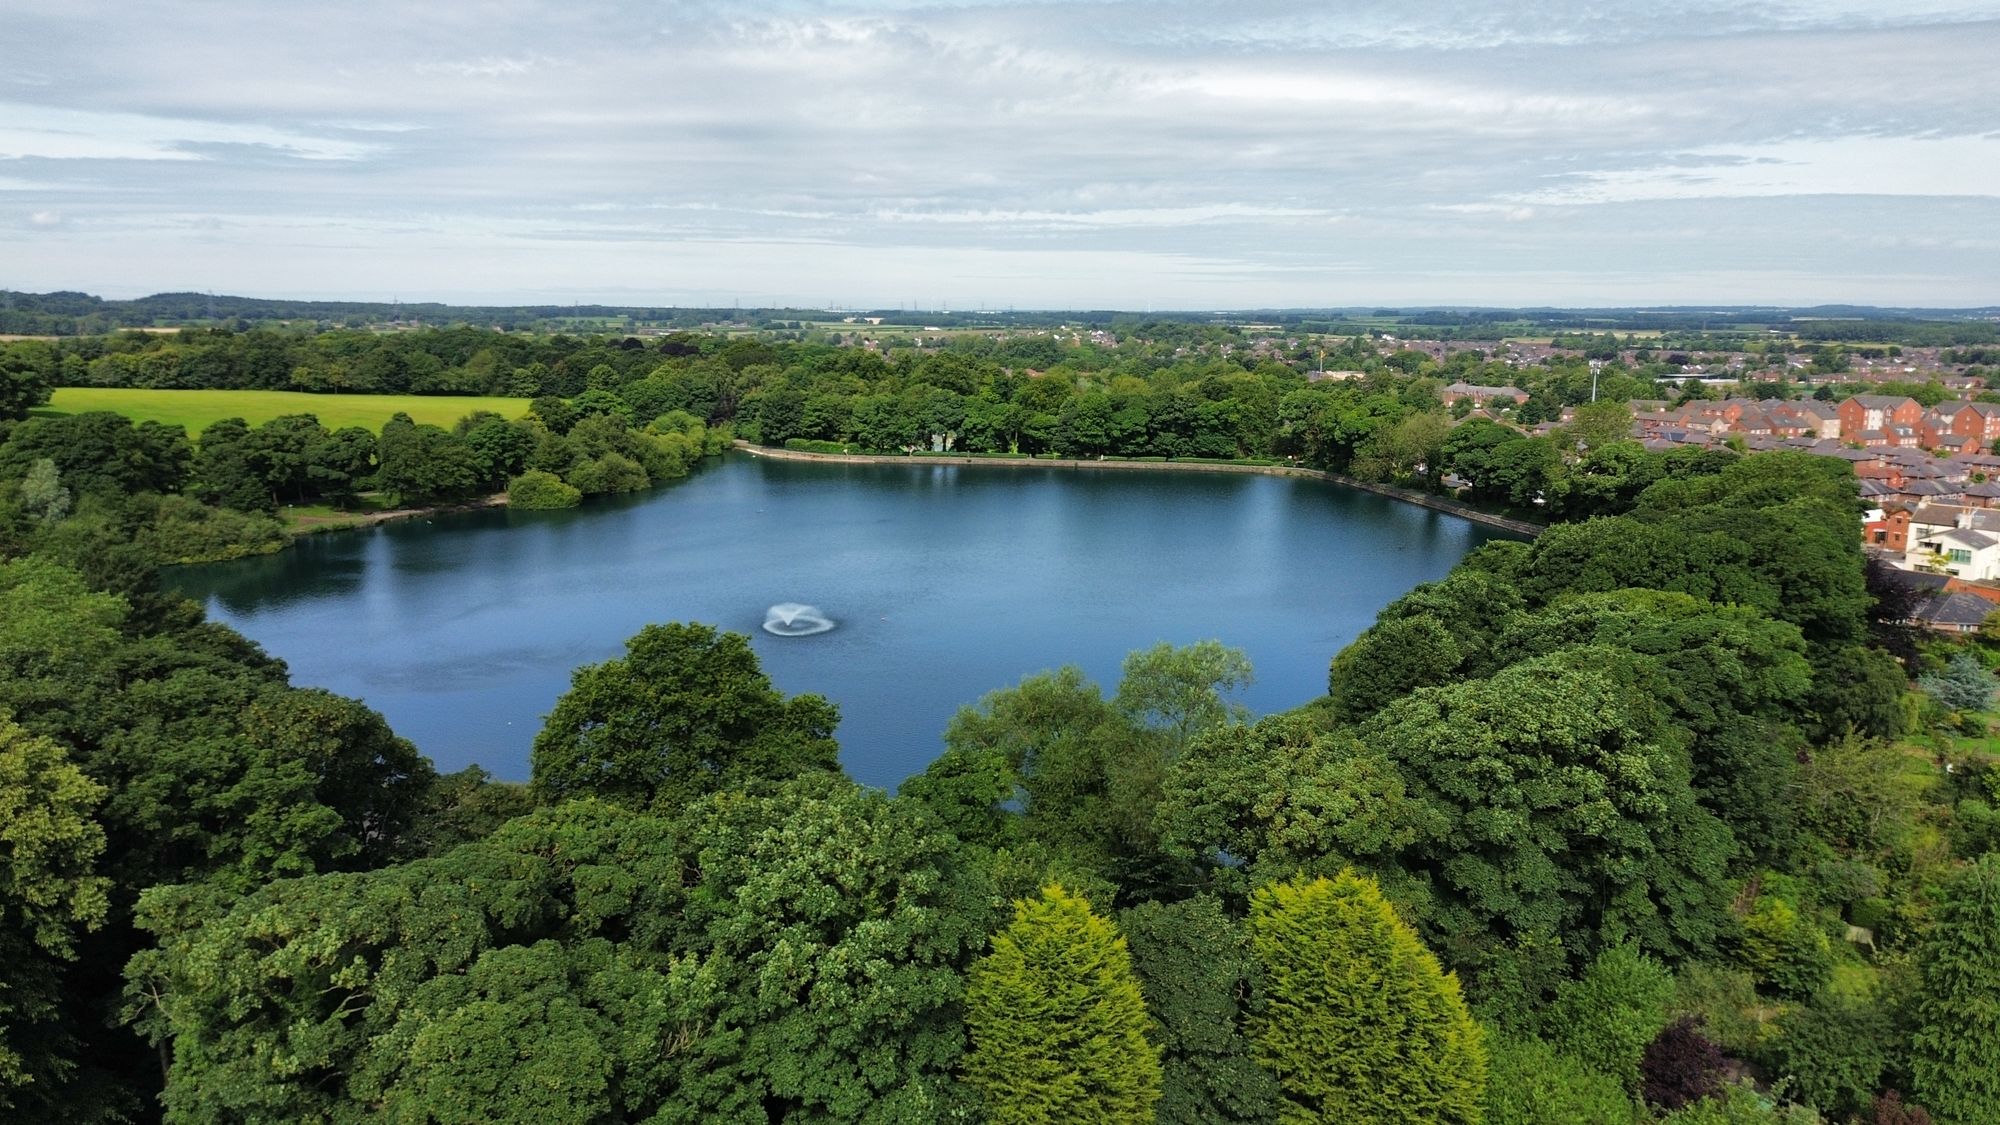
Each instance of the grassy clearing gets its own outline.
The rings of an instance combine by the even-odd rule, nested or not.
[[[378,493],[366,493],[353,499],[348,507],[337,507],[328,503],[285,505],[279,509],[278,514],[287,531],[295,535],[360,526],[372,522],[377,513],[392,510],[385,497]]]
[[[329,429],[360,425],[376,432],[395,412],[407,413],[413,420],[447,427],[465,415],[478,410],[492,411],[511,419],[528,412],[528,398],[452,396],[333,394],[251,390],[171,390],[112,388],[58,388],[48,407],[35,413],[72,414],[90,411],[114,411],[138,421],[155,421],[184,427],[192,437],[214,421],[238,416],[253,426],[288,414],[313,414]]]
[[[1975,717],[1984,724],[1984,733],[1976,736],[1954,732],[1950,735],[1952,752],[1992,762],[2000,762],[2000,714],[1992,711],[1974,712]]]

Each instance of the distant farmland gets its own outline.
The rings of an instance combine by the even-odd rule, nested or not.
[[[252,390],[172,390],[109,388],[58,388],[50,404],[36,413],[76,414],[91,411],[112,411],[139,421],[154,421],[183,426],[192,437],[214,421],[240,417],[253,426],[277,417],[293,414],[312,414],[330,430],[357,425],[376,432],[394,413],[407,413],[414,421],[447,427],[473,411],[491,411],[513,420],[528,411],[530,400],[520,397],[334,394]]]

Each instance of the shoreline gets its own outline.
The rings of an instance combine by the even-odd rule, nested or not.
[[[1547,529],[1543,526],[1487,512],[1453,500],[1392,485],[1364,481],[1327,471],[1286,465],[1253,465],[1195,462],[983,457],[949,454],[886,455],[880,454],[829,454],[760,446],[738,438],[733,444],[734,450],[751,456],[782,460],[853,464],[892,464],[969,466],[1050,467],[1067,469],[1163,471],[1250,474],[1314,479],[1408,503],[1532,539]]]
[[[355,513],[343,513],[328,517],[310,516],[294,516],[295,524],[287,527],[288,535],[294,539],[327,532],[365,528],[384,523],[448,513],[481,510],[508,505],[507,493],[502,491],[474,499],[426,507],[407,507]]]

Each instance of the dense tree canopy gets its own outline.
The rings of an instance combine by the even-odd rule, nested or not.
[[[1528,365],[1347,339],[1321,354],[1218,325],[1131,323],[1104,338],[1027,333],[841,347],[813,332],[643,340],[457,329],[400,333],[212,330],[0,345],[0,1112],[43,1121],[430,1120],[909,1122],[1000,1120],[1651,1122],[1985,1122],[1992,1112],[1992,849],[2000,843],[2000,768],[1991,759],[1993,641],[1923,639],[1860,561],[1855,478],[1836,458],[1638,447],[1609,406],[1585,411],[1592,373],[1577,355]],[[744,638],[694,624],[647,625],[617,658],[579,669],[536,740],[531,785],[468,770],[446,777],[361,703],[287,684],[283,666],[162,589],[155,566],[281,546],[286,505],[450,501],[499,489],[560,504],[673,479],[739,428],[751,438],[890,450],[1282,460],[1425,488],[1450,485],[1553,524],[1533,542],[1494,542],[1396,601],[1329,663],[1328,696],[1255,721],[1237,701],[1249,662],[1218,641],[1134,652],[1112,691],[1065,667],[996,691],[952,719],[939,758],[891,798],[840,777],[832,702],[776,692]],[[185,432],[104,413],[18,416],[55,383],[503,393],[534,401],[526,415],[330,430],[309,413]],[[1639,343],[1589,337],[1615,399],[1651,394],[1664,360],[1626,360]],[[1444,382],[1521,385],[1520,407],[1442,407]],[[1360,376],[1308,382],[1309,364]]]
[[[1362,740],[1393,762],[1410,786],[1411,800],[1445,830],[1418,838],[1402,855],[1426,888],[1434,930],[1463,940],[1486,934],[1501,940],[1524,933],[1564,933],[1582,950],[1628,938],[1672,956],[1712,948],[1721,924],[1729,833],[1693,796],[1686,753],[1655,703],[1640,693],[1615,650],[1583,648],[1510,666],[1488,680],[1420,690],[1377,714],[1361,731]]]
[[[30,1105],[47,1114],[69,1071],[74,1044],[65,1025],[60,965],[75,958],[79,933],[102,925],[107,917],[109,880],[93,872],[105,844],[103,831],[92,816],[105,791],[72,764],[59,744],[25,730],[0,713],[0,1110],[22,1111]]]
[[[368,873],[276,882],[215,915],[197,893],[167,887],[147,897],[141,919],[162,945],[133,963],[134,992],[153,999],[141,1025],[173,1049],[168,1106],[175,1120],[351,1118],[370,1105],[389,1105],[418,1119],[739,1120],[752,1113],[794,1121],[931,1122],[950,1098],[948,1075],[963,1042],[953,1014],[961,969],[978,935],[978,896],[952,864],[949,841],[921,816],[838,780],[799,782],[766,798],[711,798],[665,818],[587,800],[541,811],[441,857]]]

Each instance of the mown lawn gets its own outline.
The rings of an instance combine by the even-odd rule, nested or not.
[[[58,388],[48,406],[34,413],[71,414],[104,410],[117,412],[136,420],[182,425],[192,438],[214,421],[238,416],[253,426],[286,414],[314,414],[329,430],[358,425],[375,431],[396,412],[406,413],[416,422],[448,426],[475,410],[493,411],[513,420],[528,411],[530,399],[505,397],[335,394],[250,390],[171,390],[108,388]]]

